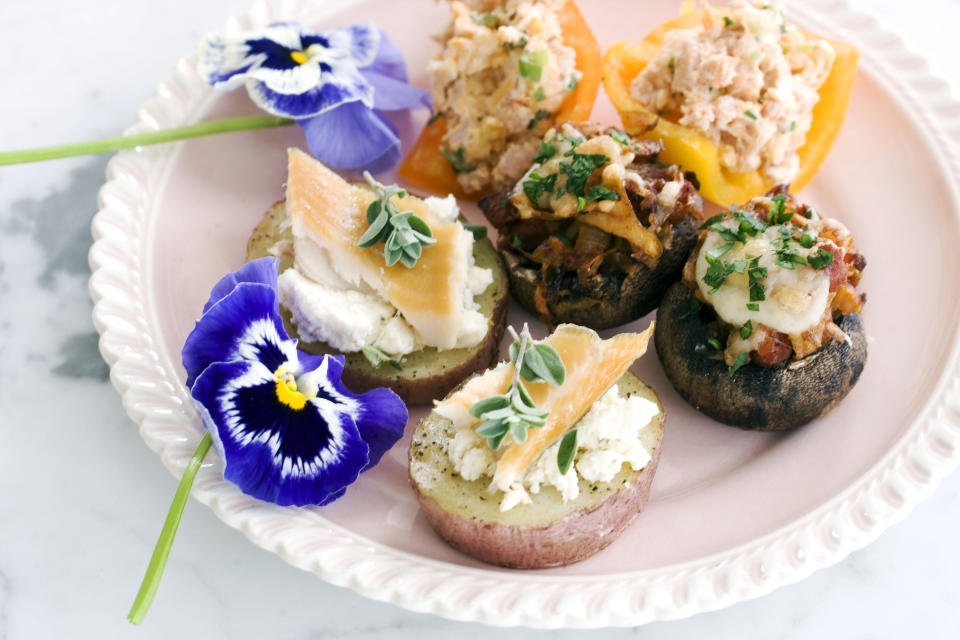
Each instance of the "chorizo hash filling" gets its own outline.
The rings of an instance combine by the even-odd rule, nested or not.
[[[848,338],[838,326],[841,316],[861,312],[866,296],[856,290],[867,260],[855,249],[850,231],[838,221],[820,216],[814,209],[795,200],[784,187],[777,187],[768,194],[710,218],[702,226],[698,245],[684,268],[683,281],[693,292],[688,309],[680,318],[700,313],[708,323],[710,337],[706,346],[724,359],[732,374],[748,362],[770,366],[801,359],[833,340],[844,341]]]
[[[593,294],[599,290],[617,292],[637,268],[654,268],[663,252],[671,248],[675,229],[692,214],[700,218],[703,203],[694,185],[677,166],[666,166],[656,159],[662,147],[659,142],[633,139],[615,128],[604,128],[594,125],[565,123],[548,131],[539,143],[534,163],[511,191],[490,197],[481,207],[498,232],[499,249],[516,252],[542,273],[536,296],[537,309],[546,320],[550,318],[545,295],[548,288],[562,292],[570,299],[581,298],[584,305],[597,304]]]
[[[557,13],[567,0],[450,0],[453,19],[443,39],[443,48],[429,64],[437,117],[443,117],[446,124],[443,152],[457,176],[460,186],[468,193],[504,188],[514,182],[529,165],[541,136],[566,98],[576,87],[582,75],[575,67],[576,51],[565,44]]]

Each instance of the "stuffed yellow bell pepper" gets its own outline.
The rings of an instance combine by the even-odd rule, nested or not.
[[[637,99],[632,85],[639,74],[651,63],[663,65],[661,50],[668,32],[681,29],[690,29],[722,18],[723,22],[716,25],[717,29],[739,28],[747,35],[753,27],[749,17],[737,16],[738,22],[716,9],[688,11],[679,17],[660,25],[639,43],[619,42],[606,51],[603,67],[603,80],[606,91],[620,115],[627,132],[634,136],[661,140],[666,148],[660,155],[667,164],[676,164],[695,173],[704,197],[722,206],[745,202],[766,192],[779,182],[792,182],[793,191],[799,190],[810,181],[825,158],[841,127],[853,86],[858,56],[857,50],[847,44],[804,34],[805,38],[823,40],[830,44],[835,54],[829,73],[817,91],[819,95],[812,112],[812,120],[804,142],[795,152],[798,160],[791,180],[775,179],[762,170],[732,171],[719,146],[700,130],[679,124],[679,114],[672,112],[657,113]],[[741,12],[769,10],[771,5],[740,4]],[[736,116],[745,118],[744,127],[751,125],[748,119],[757,120],[758,115],[749,109]],[[672,73],[683,63],[671,57],[667,63]],[[779,22],[774,38],[787,31],[786,22]],[[703,73],[703,61],[698,59],[695,73]]]

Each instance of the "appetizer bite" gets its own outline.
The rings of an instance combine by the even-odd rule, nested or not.
[[[565,123],[548,131],[539,143],[533,164],[510,189],[481,200],[479,206],[498,232],[498,248],[507,266],[513,296],[526,308],[549,324],[568,322],[600,329],[616,326],[640,317],[656,307],[669,284],[677,279],[697,236],[694,218],[702,215],[702,199],[677,166],[666,166],[656,159],[663,146],[659,142],[633,140],[618,130],[590,124]]]
[[[452,18],[446,33],[442,37],[443,47],[429,65],[435,113],[400,169],[400,175],[417,187],[437,193],[454,193],[459,197],[474,199],[513,184],[531,163],[541,135],[557,121],[588,118],[599,88],[601,55],[600,48],[573,0],[450,0]]]
[[[680,394],[697,409],[723,423],[750,429],[769,431],[795,428],[829,412],[852,388],[860,376],[867,357],[866,337],[859,315],[866,297],[856,289],[867,261],[856,251],[851,234],[843,225],[798,202],[782,188],[705,221],[698,246],[685,267],[683,280],[669,289],[658,310],[654,343],[667,375]]]
[[[423,403],[442,396],[470,374],[485,368],[494,360],[505,325],[507,288],[503,266],[487,238],[478,238],[458,219],[459,211],[454,197],[418,199],[395,187],[384,187],[368,176],[368,188],[350,184],[302,151],[290,150],[286,201],[273,205],[248,241],[247,259],[273,254],[280,258],[279,297],[284,323],[291,336],[300,337],[299,348],[311,354],[346,353],[345,383],[358,390],[386,385],[409,403]]]
[[[620,42],[609,49],[604,59],[604,84],[629,133],[664,142],[664,159],[696,173],[704,197],[724,206],[749,200],[780,184],[792,184],[797,191],[807,184],[819,168],[841,127],[856,73],[857,51],[849,45],[805,33],[785,20],[781,3],[756,0],[735,0],[726,8],[708,6],[661,25],[638,44]]]
[[[410,478],[423,512],[439,535],[455,548],[484,561],[513,568],[541,568],[564,565],[584,559],[609,545],[632,521],[646,504],[660,455],[663,432],[663,410],[654,392],[626,371],[645,351],[652,327],[641,333],[624,333],[603,341],[591,329],[563,324],[543,342],[533,342],[525,328],[510,349],[512,359],[472,379],[440,403],[416,428],[409,453]]]

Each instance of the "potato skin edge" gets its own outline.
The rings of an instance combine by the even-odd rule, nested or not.
[[[342,380],[347,387],[358,393],[381,387],[391,388],[406,404],[427,404],[445,395],[473,373],[485,370],[497,359],[500,342],[506,329],[508,300],[507,276],[501,260],[494,271],[500,296],[496,301],[490,316],[490,327],[483,341],[469,357],[435,375],[415,378],[406,378],[402,376],[379,376],[351,365],[351,360],[362,359],[360,355],[348,354]],[[286,219],[285,199],[272,204],[254,229],[248,241],[245,259],[250,260],[267,255],[262,248],[290,238],[289,230],[281,227],[281,221]],[[316,355],[335,352],[323,343],[311,343],[301,340],[298,346],[303,351]],[[291,338],[298,338],[296,329],[285,310],[281,308],[285,326]],[[281,256],[281,269],[293,259],[292,255]],[[492,245],[488,250],[496,254]]]
[[[658,310],[654,338],[657,354],[672,385],[685,400],[699,411],[724,424],[757,431],[782,431],[796,428],[828,413],[847,395],[859,379],[867,358],[866,336],[859,313],[842,317],[839,327],[850,337],[850,344],[832,341],[816,352],[790,365],[768,367],[752,364],[745,365],[730,378],[727,365],[721,360],[710,358],[707,328],[697,313],[681,319],[691,294],[685,285],[678,282],[667,291]]]

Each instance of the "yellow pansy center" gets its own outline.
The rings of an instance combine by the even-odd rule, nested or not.
[[[291,58],[298,64],[305,64],[308,60],[307,56],[301,51],[292,51],[290,54]]]
[[[299,390],[296,378],[292,373],[286,371],[286,365],[281,365],[274,373],[277,397],[280,402],[295,410],[300,410],[304,408],[308,399],[306,395]]]

